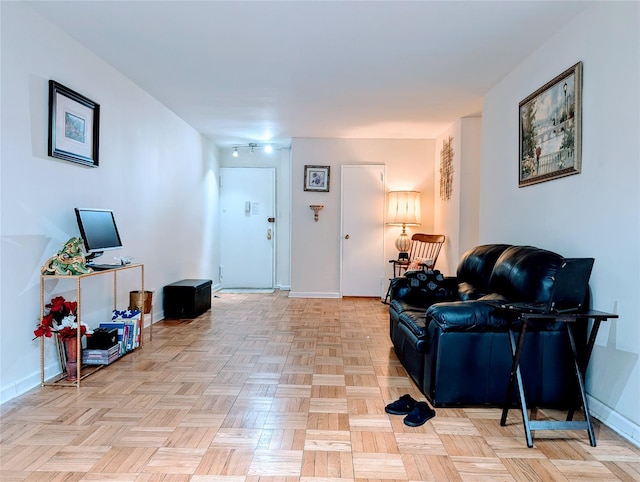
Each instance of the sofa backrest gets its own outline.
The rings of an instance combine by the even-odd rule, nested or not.
[[[458,289],[458,294],[461,300],[476,299],[489,293],[489,284],[492,271],[497,260],[505,250],[511,246],[507,244],[487,244],[474,247],[463,254],[457,269]]]
[[[503,251],[493,267],[489,282],[489,292],[498,294],[510,301],[532,301],[545,302],[549,300],[554,277],[558,268],[562,263],[563,257],[556,253],[546,250],[530,246],[511,246]]]

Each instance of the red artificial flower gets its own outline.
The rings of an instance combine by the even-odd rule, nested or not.
[[[50,326],[39,325],[37,329],[35,330],[34,331],[35,336],[38,337],[44,336],[48,337],[52,337],[52,333],[53,333]]]
[[[76,336],[76,328],[68,326],[60,327],[60,323],[66,318],[70,316],[77,317],[77,301],[70,302],[65,300],[62,296],[51,298],[51,302],[45,305],[45,312],[40,323],[34,331],[35,337],[51,337],[53,333],[57,333],[61,338],[70,338]],[[81,334],[84,335],[86,331],[86,326],[81,325]]]

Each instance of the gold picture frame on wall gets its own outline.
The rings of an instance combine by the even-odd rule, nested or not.
[[[581,128],[582,62],[578,62],[520,102],[519,107],[519,187],[522,187],[566,176],[581,173]]]

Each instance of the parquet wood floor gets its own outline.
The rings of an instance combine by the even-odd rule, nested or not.
[[[499,408],[436,409],[438,415],[417,429],[403,425],[402,416],[386,415],[384,406],[406,392],[424,401],[395,357],[388,336],[388,310],[378,299],[288,299],[286,291],[269,294],[218,294],[213,300],[211,311],[194,320],[165,320],[154,325],[153,339],[140,349],[84,380],[81,388],[40,387],[1,406],[0,455],[0,480],[5,481],[158,481],[232,482],[463,481],[577,480],[622,481],[640,480],[640,450],[596,423],[597,448],[590,447],[586,432],[535,432],[535,448],[527,448],[518,410],[511,410],[506,428],[499,425]],[[538,418],[555,414],[538,411]]]

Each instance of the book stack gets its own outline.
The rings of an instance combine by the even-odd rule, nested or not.
[[[82,363],[86,365],[108,365],[120,357],[120,344],[114,344],[113,346],[107,349],[84,349],[82,352]]]
[[[141,334],[141,312],[138,310],[114,310],[112,314],[112,321],[100,323],[100,328],[109,330],[116,329],[117,331],[118,345],[120,349],[120,356],[139,347]]]

